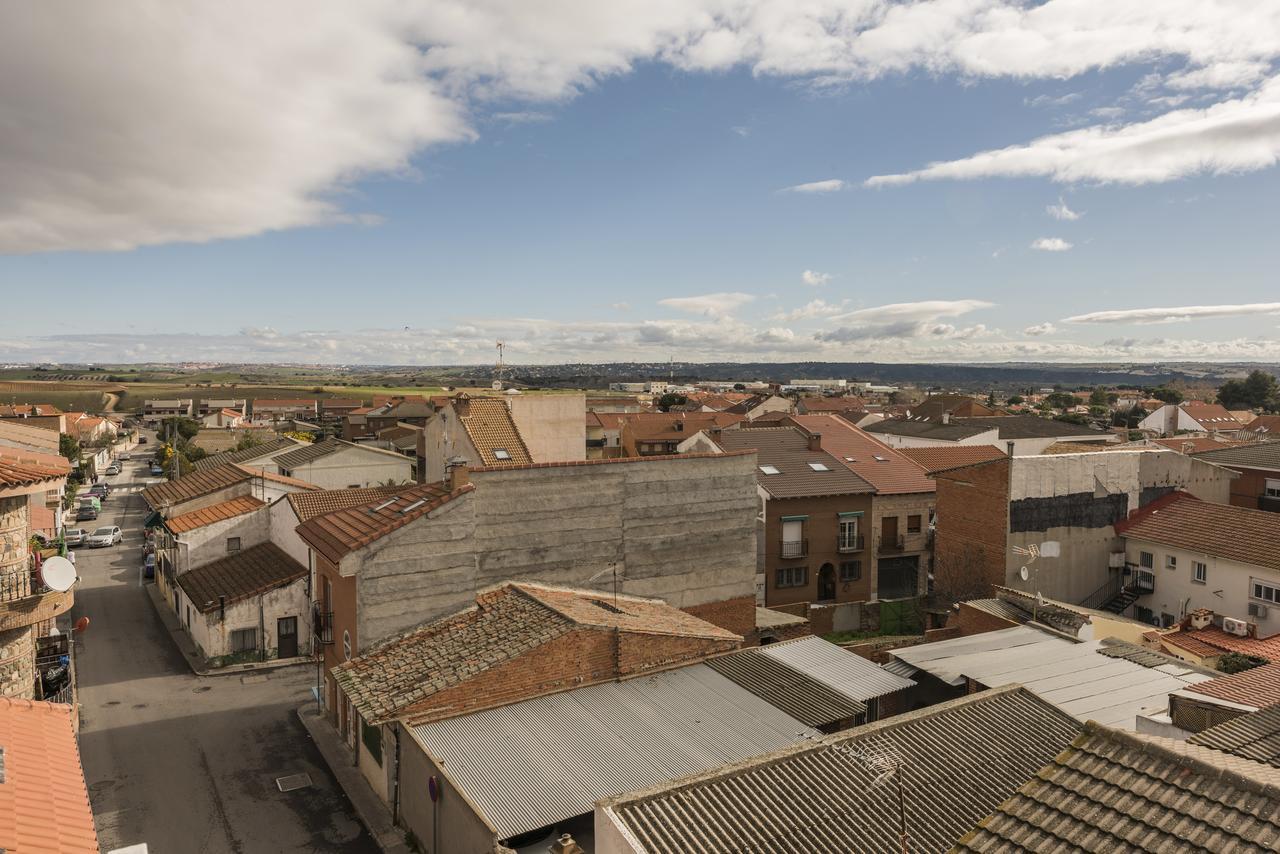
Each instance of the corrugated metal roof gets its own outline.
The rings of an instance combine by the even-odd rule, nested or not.
[[[900,850],[897,793],[894,784],[876,785],[880,770],[869,766],[868,751],[896,755],[903,778],[910,849],[917,852],[942,852],[1062,750],[1079,733],[1079,724],[1023,689],[1009,689],[978,694],[850,730],[696,778],[625,796],[601,808],[651,854],[709,854],[713,852],[767,852],[771,854],[876,854]]]
[[[590,812],[598,800],[745,759],[819,734],[704,665],[700,664],[614,683],[604,683],[414,727],[409,731],[503,839]]]
[[[868,660],[815,636],[807,636],[793,640],[771,644],[760,648],[762,653],[806,674],[848,697],[863,701],[913,687],[915,682],[889,672]]]
[[[961,840],[952,851],[999,852],[1049,851],[1268,852],[1280,848],[1280,789],[1273,769],[1182,742],[1121,732],[1090,723],[1077,739]]]
[[[962,685],[967,677],[989,688],[1019,683],[1076,717],[1126,729],[1134,729],[1136,715],[1145,710],[1167,708],[1169,693],[1212,678],[1201,669],[1165,657],[1158,667],[1149,667],[1125,658],[1105,654],[1101,640],[1077,643],[1025,626],[1021,626],[967,637],[893,650],[891,655],[950,684]]]
[[[1191,743],[1231,754],[1242,758],[1280,768],[1280,703],[1261,710],[1243,715],[1196,734],[1189,739]]]
[[[836,691],[806,674],[764,654],[759,648],[753,648],[706,660],[707,665],[736,684],[810,726],[822,727],[847,719],[861,719],[867,712],[866,704]]]

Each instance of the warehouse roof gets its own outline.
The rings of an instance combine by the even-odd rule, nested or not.
[[[907,822],[911,851],[943,851],[1067,746],[1080,730],[1080,724],[1024,689],[1012,688],[982,693],[897,716],[706,773],[623,796],[601,804],[597,819],[613,822],[650,854],[738,851],[800,852],[829,851],[885,852],[900,850],[896,786],[880,784],[887,769],[897,766],[908,791]]]
[[[1205,748],[1161,738],[1124,733],[1089,722],[1079,737],[961,840],[953,851],[1010,852],[1053,850],[1106,852],[1123,850],[1228,852],[1275,851],[1280,843],[1280,774],[1258,763],[1245,762]]]
[[[1129,514],[1127,518],[1115,524],[1116,532],[1125,537],[1144,540],[1250,565],[1280,570],[1280,549],[1275,548],[1280,539],[1280,513],[1271,512],[1203,501],[1188,493],[1174,491]]]
[[[1188,741],[1194,744],[1231,754],[1245,759],[1280,768],[1280,704],[1275,704],[1251,713],[1245,714],[1193,735]]]
[[[243,600],[307,576],[308,570],[273,543],[262,543],[177,576],[177,582],[200,613],[208,613],[218,609],[221,596],[227,605]]]
[[[409,728],[414,739],[501,839],[531,831],[591,812],[596,801],[779,749],[819,734],[701,663],[616,682],[605,682]]]
[[[919,464],[839,416],[818,414],[793,416],[792,420],[808,432],[820,434],[822,447],[843,462],[846,467],[874,486],[878,494],[932,493],[936,491],[936,484]]]
[[[893,650],[892,657],[954,686],[965,685],[967,678],[989,688],[1019,683],[1081,720],[1096,720],[1107,725],[1133,729],[1137,714],[1154,708],[1165,709],[1171,692],[1214,678],[1204,669],[1163,655],[1148,663],[1115,653],[1115,648],[1100,641],[1075,642],[1029,626],[1021,626]]]
[[[873,493],[876,487],[848,468],[840,458],[823,449],[811,450],[809,437],[800,429],[793,426],[784,426],[724,431],[715,440],[726,450],[736,451],[755,449],[757,453],[757,484],[775,498],[788,498]]]

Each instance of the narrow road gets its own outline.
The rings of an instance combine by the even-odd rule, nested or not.
[[[77,568],[81,577],[72,617],[89,616],[90,628],[78,637],[76,665],[82,714],[81,753],[103,851],[145,841],[153,854],[308,852],[377,852],[296,716],[296,708],[309,699],[315,671],[303,666],[243,676],[194,677],[139,582],[141,531],[146,506],[137,493],[148,480],[145,464],[137,460],[126,463],[99,521],[80,523],[85,528],[116,524],[124,530],[124,542],[111,548],[77,550]],[[277,790],[276,777],[307,772],[314,785],[286,793]]]

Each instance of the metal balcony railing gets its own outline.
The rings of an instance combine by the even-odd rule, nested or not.
[[[781,557],[785,559],[798,558],[806,556],[808,552],[806,539],[791,541],[782,541],[780,547]]]
[[[20,570],[0,573],[0,602],[13,602],[50,592],[50,588],[44,584],[37,571],[31,568],[25,568]]]
[[[865,536],[858,534],[838,534],[837,550],[841,553],[864,551],[865,545]]]
[[[333,620],[334,612],[321,610],[321,605],[317,604],[313,611],[313,636],[319,644],[330,645],[334,643]]]
[[[895,537],[884,538],[882,535],[879,539],[879,550],[884,551],[902,551],[905,547],[905,535],[900,534]]]

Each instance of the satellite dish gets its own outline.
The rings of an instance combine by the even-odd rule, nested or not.
[[[1028,567],[1024,566],[1020,568],[1019,572],[1020,578],[1024,581],[1028,581],[1030,573],[1029,572]]]
[[[74,585],[78,578],[74,564],[65,557],[55,556],[47,559],[43,562],[40,571],[44,584],[54,591],[63,592],[69,590]]]

